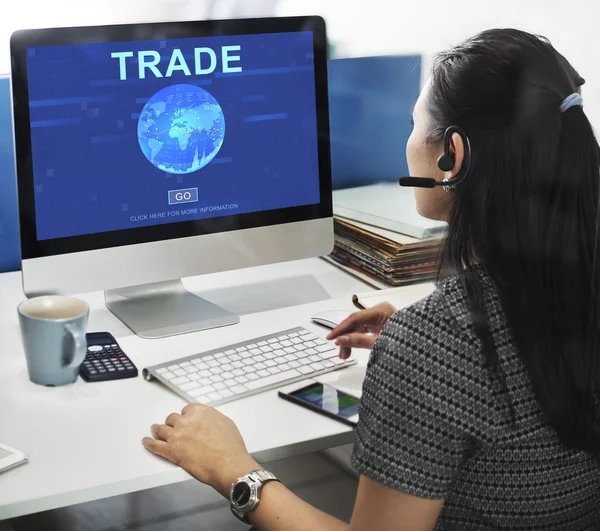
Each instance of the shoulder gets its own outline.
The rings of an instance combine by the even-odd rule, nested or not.
[[[422,300],[396,313],[388,322],[374,348],[370,359],[365,390],[379,393],[381,387],[388,387],[392,395],[409,392],[414,402],[424,404],[434,401],[444,414],[440,416],[445,422],[462,425],[475,436],[490,432],[490,422],[496,415],[496,402],[494,398],[492,380],[486,366],[480,343],[471,323],[466,294],[458,279],[454,277],[443,282],[434,293]]]

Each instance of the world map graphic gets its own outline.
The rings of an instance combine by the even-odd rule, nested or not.
[[[138,123],[138,141],[143,154],[156,168],[171,174],[190,174],[203,168],[213,160],[223,145],[225,134],[225,121],[222,108],[214,97],[207,91],[197,86],[189,84],[177,84],[162,89],[147,101],[140,115]]]

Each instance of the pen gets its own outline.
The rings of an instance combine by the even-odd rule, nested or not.
[[[361,304],[357,295],[355,293],[352,297],[352,301],[355,307],[356,307],[360,310],[365,310],[366,308],[365,306]]]

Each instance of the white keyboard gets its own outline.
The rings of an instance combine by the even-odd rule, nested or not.
[[[222,404],[272,389],[353,365],[357,362],[353,359],[341,360],[338,356],[338,347],[303,328],[299,327],[281,332],[172,361],[144,369],[143,374],[146,380],[150,381],[156,379],[188,401],[214,406]]]

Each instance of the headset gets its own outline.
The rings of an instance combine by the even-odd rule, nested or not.
[[[440,181],[432,178],[416,177],[400,177],[399,182],[400,186],[407,187],[432,188],[439,186],[444,186],[446,190],[453,188],[462,182],[467,176],[470,170],[471,164],[471,148],[469,139],[465,132],[458,126],[451,126],[446,129],[444,136],[444,150],[437,163],[440,170],[446,172],[453,170],[455,161],[453,156],[450,151],[450,143],[452,135],[456,133],[460,135],[463,141],[465,149],[464,157],[462,167],[458,174],[451,180],[447,179]]]

